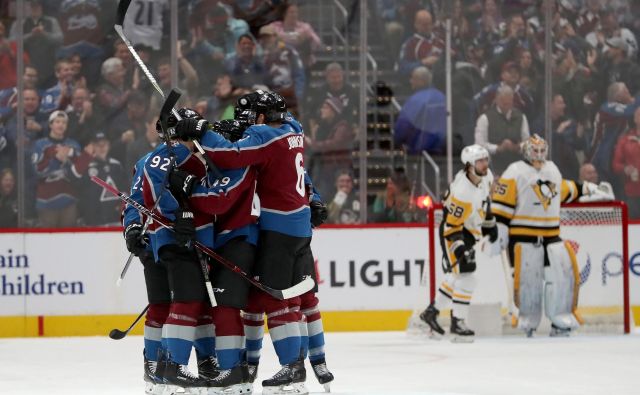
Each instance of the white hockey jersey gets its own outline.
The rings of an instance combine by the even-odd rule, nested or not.
[[[485,219],[487,206],[493,181],[493,175],[489,169],[488,173],[477,186],[472,183],[467,176],[464,170],[460,170],[456,175],[449,188],[448,194],[444,203],[447,213],[442,236],[447,238],[466,229],[475,236],[477,241],[481,236],[481,226]]]
[[[556,165],[550,161],[546,161],[539,171],[526,161],[519,161],[511,164],[504,172],[499,180],[492,196],[492,212],[498,221],[509,225],[509,236],[552,237],[560,236],[560,209],[561,203],[567,203],[576,200],[580,197],[580,192],[576,182],[569,180],[564,180]]]

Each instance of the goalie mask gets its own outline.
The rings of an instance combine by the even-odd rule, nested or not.
[[[177,112],[181,119],[188,119],[193,118],[198,120],[203,119],[202,115],[196,111],[190,108],[183,107],[179,109],[178,108]],[[178,121],[172,111],[167,120],[167,127],[169,130],[169,135],[172,139],[173,132],[176,125]],[[159,118],[156,123],[156,130],[159,135],[161,139],[164,139],[164,134]]]
[[[479,170],[476,165],[476,162],[484,159],[489,160],[489,153],[487,149],[477,144],[476,144],[465,147],[462,151],[461,156],[461,160],[464,165],[469,167],[473,169],[473,174],[482,178],[488,174],[488,164],[485,169]]]
[[[524,159],[535,167],[538,168],[542,166],[546,160],[548,149],[546,141],[541,137],[537,134],[534,134],[522,144],[522,151]]]

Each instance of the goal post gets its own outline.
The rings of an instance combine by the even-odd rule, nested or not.
[[[629,283],[629,235],[627,205],[621,201],[574,203],[563,205],[561,209],[561,237],[571,245],[575,252],[580,270],[580,291],[578,311],[585,316],[585,324],[580,331],[630,333],[631,325],[631,313]],[[427,213],[428,243],[428,267],[423,276],[423,286],[428,300],[422,302],[420,308],[416,307],[409,324],[416,320],[418,314],[434,298],[443,275],[440,263],[442,255],[440,248],[438,230],[442,217],[442,204],[436,203],[429,207]],[[481,256],[477,256],[479,272],[483,271],[492,273],[478,273],[478,287],[472,303],[478,305],[494,303],[502,307],[502,316],[506,311],[506,293],[504,280],[498,280],[500,261],[500,257]],[[491,282],[489,288],[486,282]]]

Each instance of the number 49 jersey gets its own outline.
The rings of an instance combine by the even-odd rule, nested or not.
[[[217,166],[223,169],[233,169],[254,166],[257,172],[257,193],[260,199],[261,208],[260,215],[260,229],[275,231],[296,237],[311,237],[310,210],[304,178],[305,174],[303,158],[304,150],[304,136],[300,124],[289,115],[278,128],[265,125],[253,125],[246,130],[242,139],[232,144],[217,133],[209,132],[201,139],[201,143],[207,154]]]
[[[489,169],[488,173],[477,186],[472,183],[467,176],[463,169],[456,176],[451,184],[446,198],[444,204],[446,210],[446,214],[442,229],[442,237],[452,239],[460,236],[465,229],[470,233],[478,240],[481,236],[481,226],[485,219],[490,192],[493,181],[493,175]]]

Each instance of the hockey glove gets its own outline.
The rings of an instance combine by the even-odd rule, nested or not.
[[[204,119],[197,119],[191,118],[189,119],[183,119],[178,122],[175,127],[175,134],[179,139],[184,140],[197,140],[201,139],[209,128],[209,122]]]
[[[328,213],[326,205],[320,201],[310,201],[311,217],[311,223],[314,228],[320,226],[326,221],[328,217]]]
[[[608,201],[614,200],[615,196],[611,185],[607,182],[601,182],[600,184],[596,184],[586,181],[582,185],[582,195],[579,199],[580,202]]]
[[[490,220],[485,220],[483,223],[481,228],[483,237],[488,235],[489,239],[490,242],[493,243],[497,240],[498,236],[498,230],[496,226],[496,222],[494,217]]]
[[[169,185],[169,189],[176,199],[180,201],[184,199],[188,199],[191,194],[193,188],[196,181],[196,176],[193,175],[181,170],[173,168],[169,174],[168,181]]]
[[[149,242],[148,234],[142,234],[142,230],[143,226],[138,223],[132,223],[125,229],[124,233],[127,249],[131,254],[132,252],[135,256],[139,256],[146,250],[146,246]]]
[[[187,210],[177,209],[175,213],[174,229],[176,242],[180,245],[186,247],[190,247],[192,243],[196,240],[196,231],[194,221],[194,216],[192,212]]]

